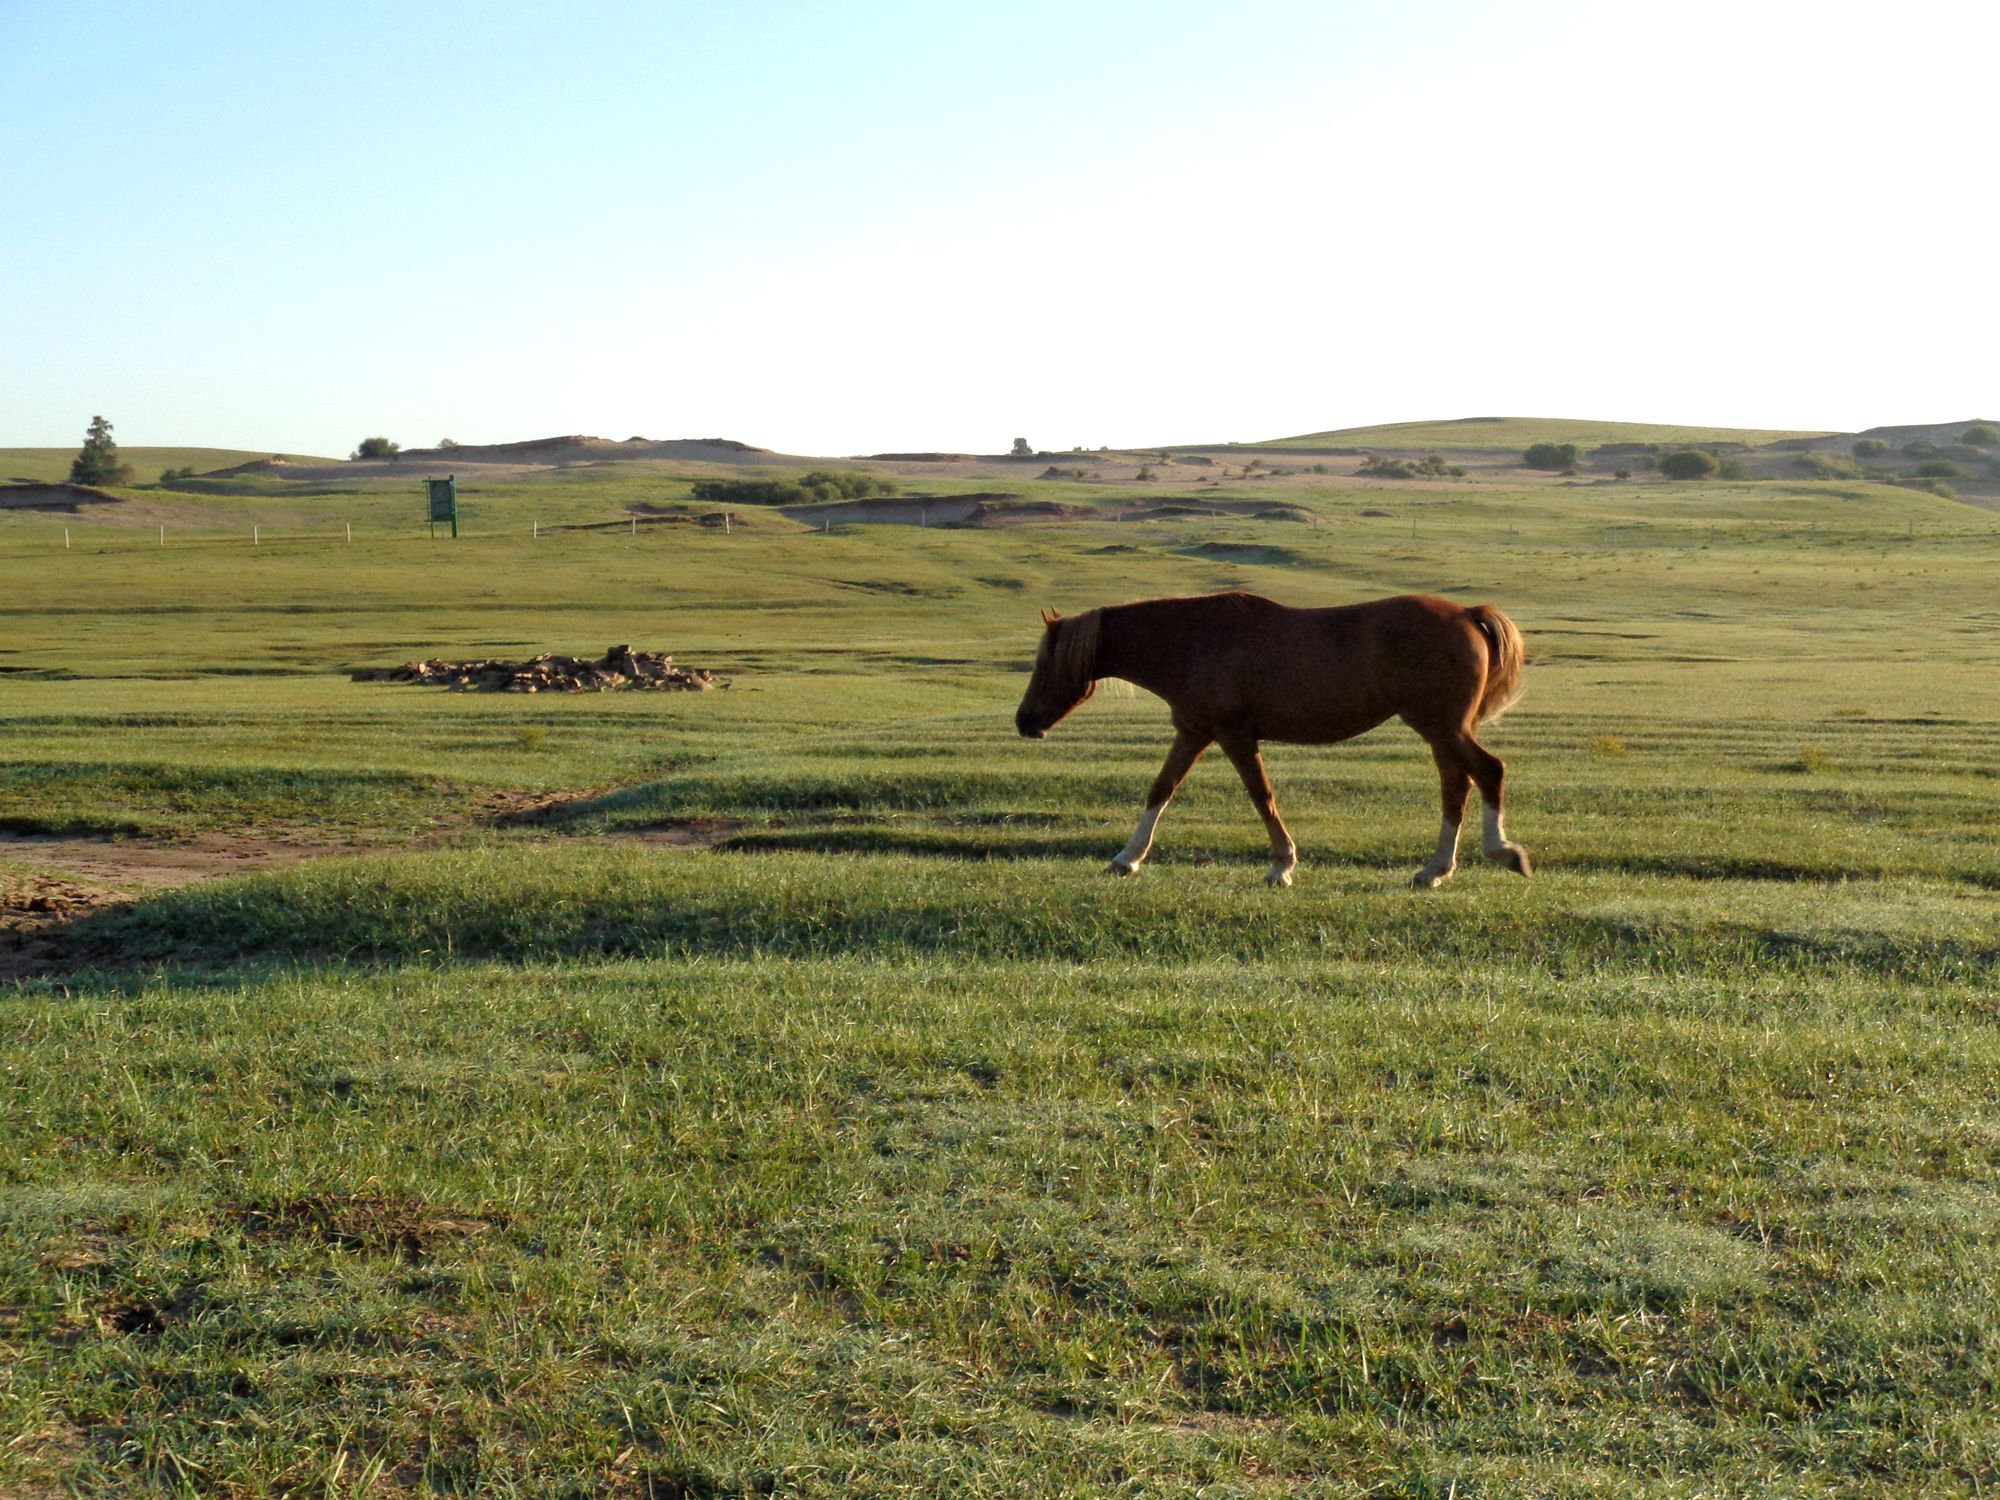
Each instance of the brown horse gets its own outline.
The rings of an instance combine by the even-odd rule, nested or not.
[[[1272,842],[1271,884],[1290,885],[1297,850],[1279,815],[1258,742],[1322,744],[1348,740],[1398,715],[1430,744],[1441,781],[1442,824],[1436,852],[1413,881],[1420,888],[1435,888],[1452,874],[1469,784],[1478,783],[1484,810],[1483,854],[1526,877],[1531,869],[1526,850],[1506,838],[1503,827],[1504,764],[1476,740],[1474,731],[1503,712],[1520,694],[1526,654],[1519,630],[1500,610],[1425,596],[1403,596],[1335,608],[1293,609],[1242,591],[1207,596],[1159,599],[1097,609],[1069,618],[1045,610],[1045,630],[1015,723],[1021,735],[1038,739],[1093,693],[1099,678],[1122,678],[1167,700],[1177,734],[1130,842],[1109,865],[1116,874],[1136,874],[1149,852],[1158,820],[1184,778],[1212,743],[1220,743],[1240,775]]]

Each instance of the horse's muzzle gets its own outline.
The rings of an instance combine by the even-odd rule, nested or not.
[[[1036,725],[1023,714],[1017,714],[1016,719],[1017,732],[1024,738],[1039,739],[1045,738],[1047,734],[1047,727]]]

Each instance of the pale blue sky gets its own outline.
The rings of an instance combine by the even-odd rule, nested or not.
[[[1672,4],[1340,0],[970,5],[883,3],[256,4],[0,0],[0,445],[70,445],[99,411],[126,442],[340,453],[375,432],[411,445],[553,435],[728,436],[797,452],[1118,444],[1262,438],[1364,422],[1488,414],[1837,427],[2000,414],[1993,378],[1991,69],[2000,53],[2000,6],[1925,0],[1890,7],[1761,0]]]

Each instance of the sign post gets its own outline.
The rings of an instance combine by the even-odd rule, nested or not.
[[[431,478],[426,481],[428,494],[428,517],[433,538],[437,523],[450,522],[452,538],[458,537],[458,517],[454,475],[441,479]]]

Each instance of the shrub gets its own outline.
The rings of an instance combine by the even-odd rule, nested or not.
[[[400,452],[400,445],[385,437],[374,436],[363,439],[351,456],[355,459],[379,459],[392,458]]]
[[[781,505],[806,503],[809,497],[799,485],[788,481],[772,479],[756,480],[718,480],[698,480],[690,486],[691,498],[706,503],[753,505]]]
[[[1839,453],[1815,450],[1798,455],[1794,461],[1795,465],[1822,479],[1861,477],[1861,466],[1853,459]]]
[[[1464,467],[1447,465],[1438,455],[1430,455],[1418,460],[1393,459],[1381,454],[1371,454],[1356,471],[1365,476],[1398,479],[1464,476]]]
[[[158,483],[166,485],[193,478],[195,472],[191,466],[175,468],[169,468],[160,472]]]
[[[856,499],[896,494],[898,486],[887,477],[855,471],[835,471],[815,470],[803,475],[797,484],[815,500]]]
[[[1019,458],[1034,457],[1034,450],[1025,437],[1016,437],[1012,443],[1009,456]]]
[[[779,479],[719,479],[695,481],[690,488],[691,498],[704,503],[777,506],[865,498],[896,493],[896,484],[885,477],[852,471],[832,471],[814,470],[795,481]]]
[[[1745,466],[1738,460],[1732,458],[1719,460],[1717,467],[1717,477],[1728,480],[1739,480],[1751,477]]]
[[[2000,431],[1990,424],[1984,423],[1976,423],[1961,433],[1959,441],[1964,444],[1982,448],[1990,447],[2000,443]]]
[[[1876,457],[1888,452],[1891,445],[1884,440],[1875,438],[1860,438],[1853,443],[1851,451],[1856,457],[1863,458]]]
[[[1722,466],[1714,455],[1701,450],[1690,449],[1668,454],[1659,459],[1659,469],[1666,478],[1676,480],[1691,480],[1715,475]]]
[[[1966,477],[1966,472],[1959,464],[1943,459],[1933,459],[1919,464],[1914,471],[1919,477],[1946,479],[1957,479]]]
[[[1559,444],[1543,442],[1528,446],[1523,455],[1523,462],[1527,467],[1549,470],[1566,470],[1574,468],[1580,456],[1580,448],[1574,443]]]
[[[1959,498],[1956,489],[1943,478],[1927,477],[1892,479],[1888,481],[1898,487],[1908,488],[1932,494],[1941,498],[1952,499]]]

